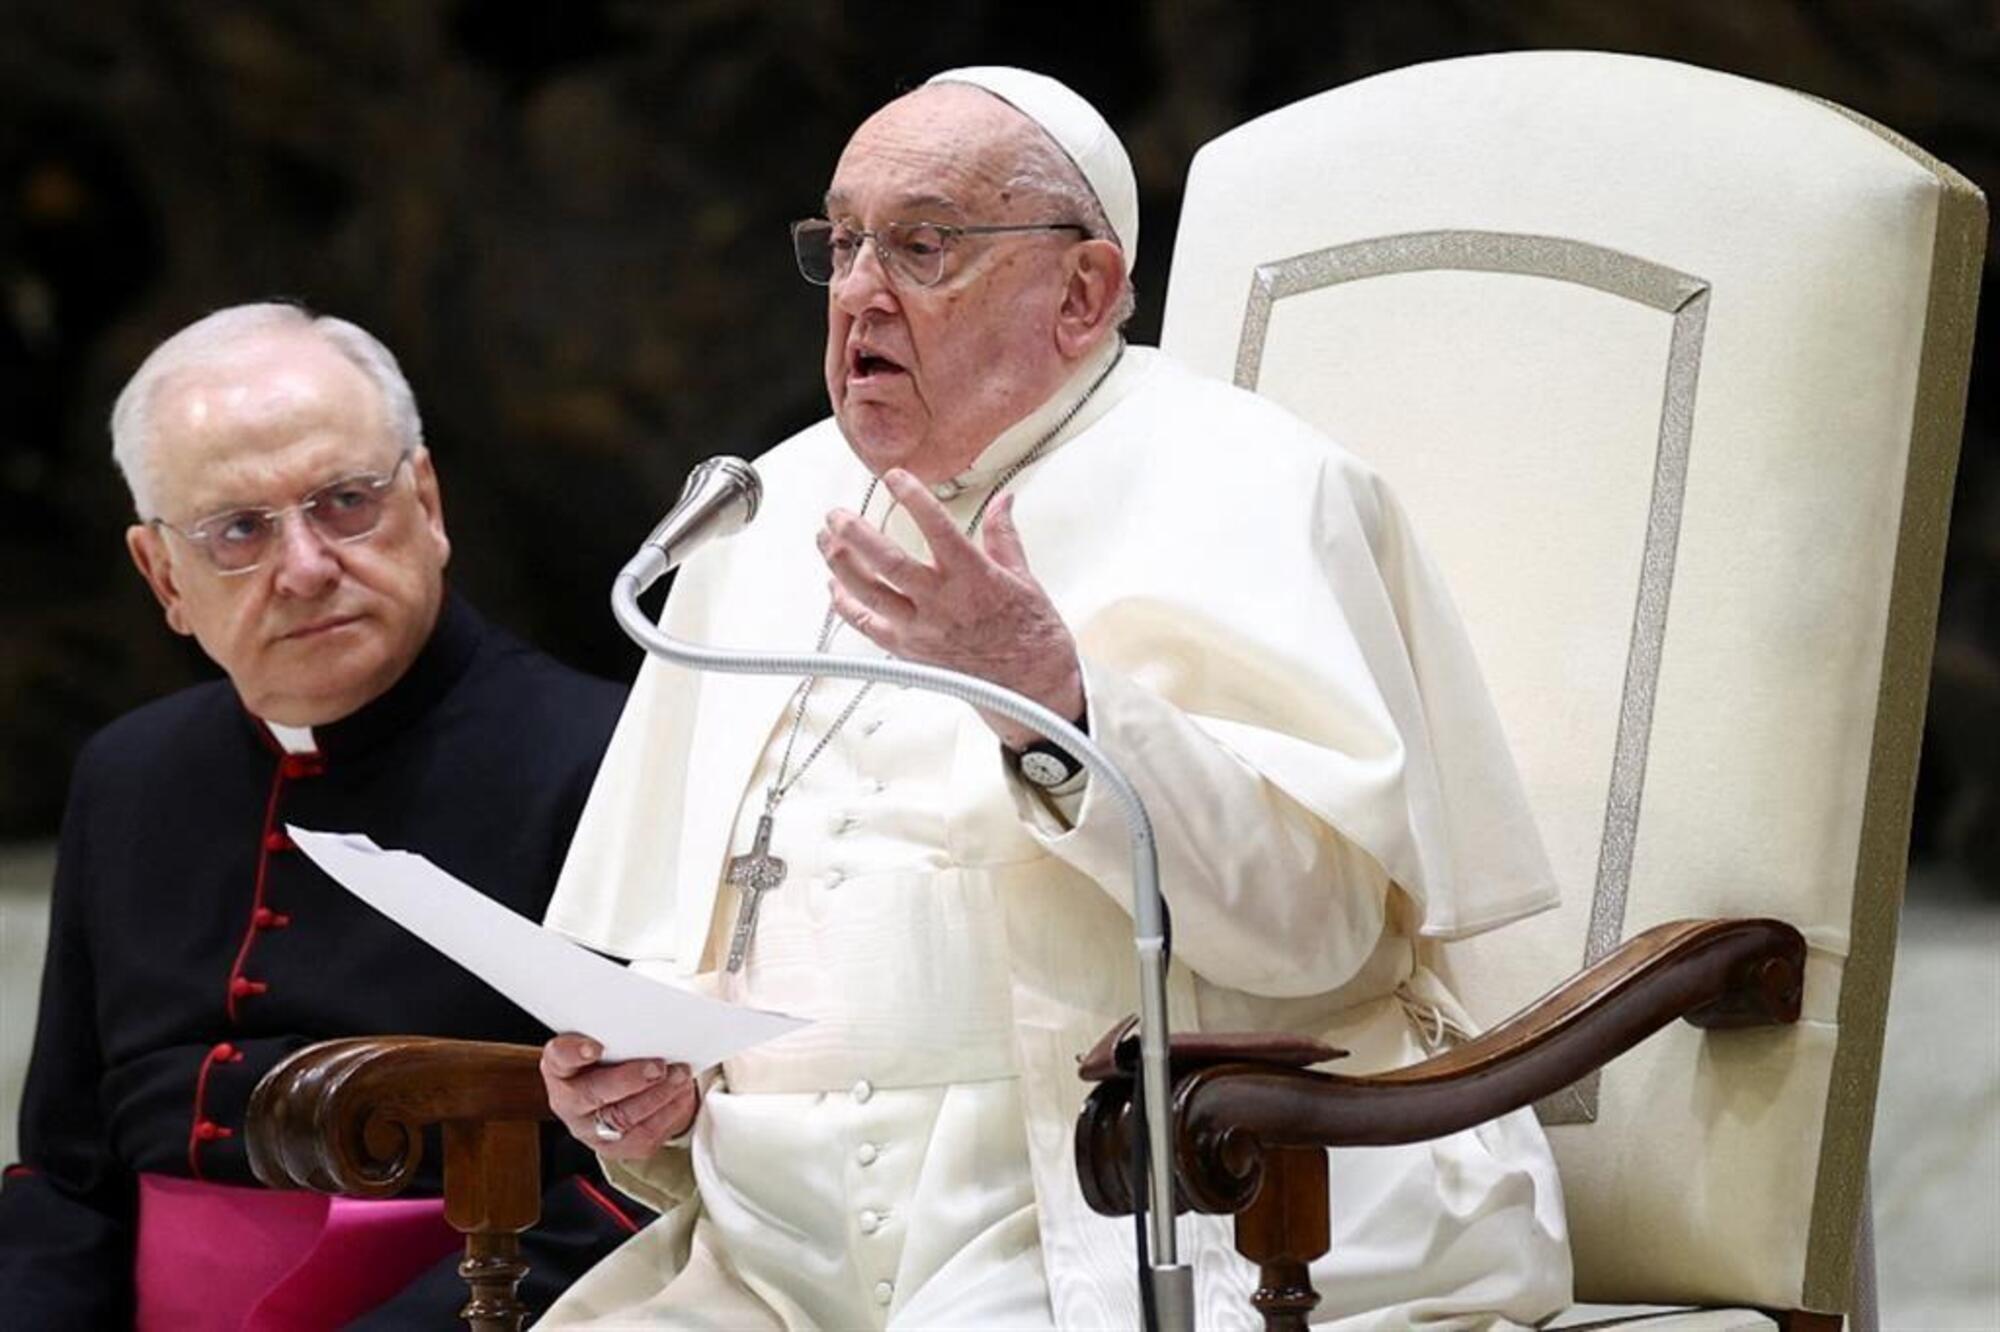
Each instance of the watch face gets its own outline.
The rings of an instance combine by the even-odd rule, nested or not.
[[[1021,755],[1020,770],[1023,777],[1035,785],[1046,788],[1057,786],[1069,777],[1070,769],[1060,759],[1045,753],[1032,751]]]

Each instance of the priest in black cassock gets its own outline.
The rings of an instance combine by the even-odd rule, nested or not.
[[[415,403],[392,355],[361,328],[285,305],[250,305],[212,314],[161,344],[122,392],[113,415],[114,451],[140,515],[127,544],[175,632],[193,636],[229,677],[163,698],[113,723],[88,744],[75,771],[62,833],[39,1018],[21,1117],[22,1163],[7,1168],[0,1197],[0,1320],[19,1328],[452,1326],[466,1293],[454,1270],[460,1245],[434,1196],[369,1203],[261,1189],[248,1170],[243,1128],[251,1088],[281,1058],[317,1039],[385,1031],[538,1043],[547,1033],[516,1007],[327,879],[288,842],[284,824],[360,833],[420,853],[529,918],[540,918],[622,700],[622,690],[565,668],[488,623],[443,585],[449,546]],[[537,1309],[649,1217],[603,1187],[588,1151],[547,1138],[541,1224],[525,1238],[526,1298]]]

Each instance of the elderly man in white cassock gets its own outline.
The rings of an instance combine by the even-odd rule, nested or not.
[[[1135,178],[1117,136],[1088,104],[1053,79],[983,67],[944,73],[866,120],[839,159],[821,218],[794,227],[801,271],[828,289],[825,375],[834,414],[765,454],[758,523],[691,560],[670,595],[664,625],[688,640],[779,650],[875,651],[979,674],[1077,720],[1134,779],[1154,818],[1177,944],[1170,1005],[1176,1029],[1289,1029],[1354,1052],[1343,1068],[1378,1069],[1422,1059],[1468,1024],[1425,960],[1430,941],[1500,926],[1553,901],[1550,871],[1464,633],[1393,497],[1350,456],[1278,407],[1122,342],[1137,235]],[[553,1106],[620,1186],[664,1215],[573,1288],[544,1324],[725,1328],[1127,1328],[1138,1320],[1129,1225],[1091,1214],[1075,1180],[1069,1134],[1084,1095],[1076,1057],[1134,1005],[1127,833],[1114,802],[1043,738],[939,696],[842,682],[692,674],[651,661],[641,673],[585,813],[548,922],[646,972],[812,1019],[811,1026],[724,1063],[712,1081],[656,1060],[608,1064],[585,1034],[551,1041],[542,1061]],[[1570,1267],[1560,1193],[1546,1142],[1526,1112],[1427,1145],[1336,1152],[1331,1171],[1334,1247],[1315,1269],[1323,1319],[1346,1329],[1531,1324],[1569,1302]],[[1231,1251],[1226,1218],[1189,1219],[1201,1327],[1250,1326],[1254,1269]],[[742,930],[748,880],[775,880]]]

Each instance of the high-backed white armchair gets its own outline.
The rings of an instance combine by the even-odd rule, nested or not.
[[[1808,943],[1801,1021],[1715,1035],[1681,1023],[1539,1105],[1564,1173],[1580,1300],[1844,1313],[1850,1303],[1949,500],[1961,426],[1985,218],[1983,198],[1963,177],[1898,136],[1833,105],[1776,87],[1664,61],[1597,53],[1531,52],[1447,61],[1384,74],[1275,111],[1206,145],[1191,169],[1169,285],[1163,346],[1188,364],[1286,403],[1385,474],[1414,516],[1471,628],[1566,894],[1559,912],[1444,950],[1458,989],[1481,1019],[1499,1019],[1643,928],[1676,918],[1768,916],[1796,925]],[[1771,1327],[1762,1314],[1702,1318],[1702,1328]]]

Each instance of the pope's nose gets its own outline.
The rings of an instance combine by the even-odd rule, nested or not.
[[[895,288],[875,242],[870,238],[858,245],[852,261],[844,273],[836,273],[830,285],[834,300],[852,316],[871,308],[880,308],[894,304]]]

